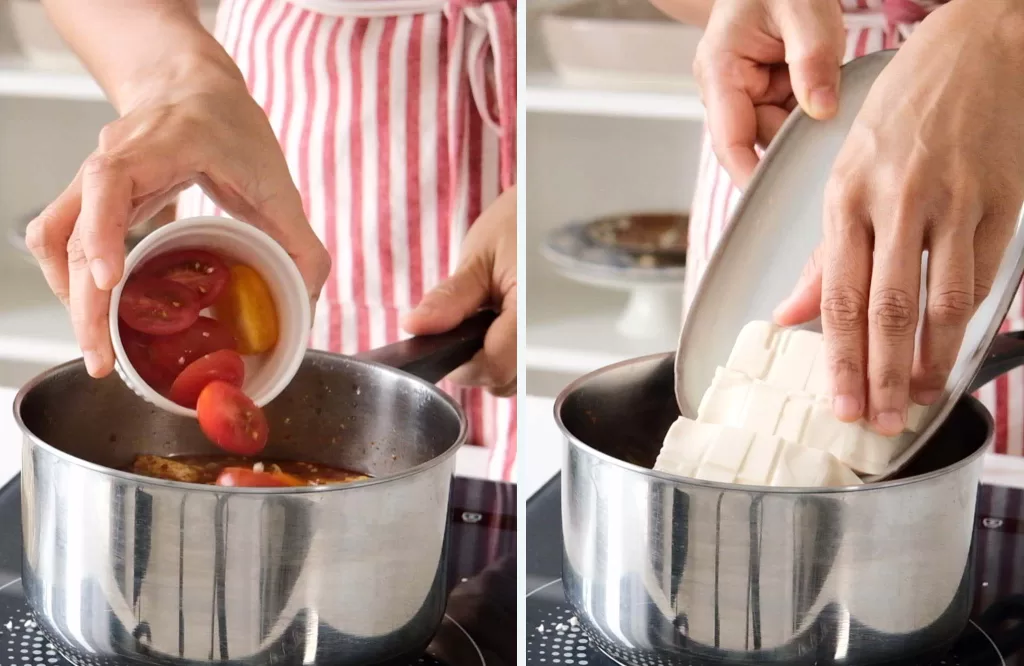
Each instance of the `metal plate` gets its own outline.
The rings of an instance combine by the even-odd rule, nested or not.
[[[676,361],[676,398],[682,414],[692,418],[706,388],[711,384],[716,367],[724,365],[742,326],[753,320],[770,320],[773,308],[790,293],[812,251],[822,240],[822,215],[824,190],[834,161],[874,81],[896,52],[889,50],[856,59],[842,67],[839,113],[830,121],[816,122],[797,109],[790,117],[771,144],[713,254],[685,320],[679,340]],[[926,424],[910,447],[892,463],[885,477],[901,469],[937,429],[974,378],[1010,306],[1024,270],[1024,237],[1020,216],[1015,233],[1005,253],[991,291],[970,322],[957,360],[942,397],[928,412]],[[805,327],[820,332],[820,320]]]

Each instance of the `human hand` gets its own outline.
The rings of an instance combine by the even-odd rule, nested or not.
[[[758,163],[755,145],[766,146],[798,102],[803,110],[815,119],[828,119],[836,113],[838,101],[839,69],[845,49],[845,38],[840,3],[831,0],[715,0],[706,30],[698,46],[693,70],[707,111],[707,123],[716,156],[737,186],[744,189]]]
[[[153,94],[145,94],[117,120],[102,128],[97,149],[89,156],[68,188],[29,225],[26,239],[52,290],[69,309],[75,333],[90,375],[101,378],[112,371],[114,360],[108,327],[109,293],[122,277],[125,257],[124,236],[132,224],[145,220],[189,186],[197,182],[230,215],[258,227],[277,240],[294,259],[314,301],[330,271],[330,257],[310,227],[278,143],[262,110],[250,97],[240,75],[216,70],[195,71],[185,84],[161,86],[152,81]]]
[[[955,361],[970,317],[989,292],[1024,199],[1024,177],[1020,164],[1024,149],[1024,84],[1024,12],[1016,2],[1000,0],[979,13],[957,0],[926,18],[877,79],[837,157],[825,195],[824,240],[789,299],[776,310],[775,319],[780,325],[795,325],[821,316],[832,379],[834,412],[843,421],[854,421],[864,415],[881,434],[898,435],[907,421],[908,398],[926,406],[939,398]],[[929,251],[926,303],[920,341],[915,340],[920,308],[921,256]]]
[[[504,397],[513,395],[516,390],[517,362],[517,269],[516,188],[512,187],[501,194],[481,215],[470,228],[462,247],[460,262],[452,275],[429,292],[403,322],[403,326],[410,334],[423,335],[443,333],[453,328],[482,307],[490,305],[498,309],[499,315],[487,331],[483,347],[470,362],[457,369],[447,378],[463,386],[486,386],[493,395]]]

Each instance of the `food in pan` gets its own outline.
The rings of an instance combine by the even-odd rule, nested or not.
[[[654,469],[686,477],[712,481],[750,485],[817,487],[857,485],[862,482],[855,473],[826,451],[786,441],[779,436],[741,428],[680,418],[670,427]]]
[[[701,399],[696,422],[681,417],[667,434],[654,469],[693,478],[757,485],[784,486],[813,486],[852,485],[860,482],[855,473],[878,474],[910,444],[906,434],[891,438],[880,435],[863,421],[847,424],[835,418],[828,401],[827,372],[822,336],[814,332],[780,328],[768,322],[756,321],[744,326],[724,368],[719,366],[711,385]],[[914,433],[922,426],[926,408],[913,404],[909,410],[907,432]]]
[[[153,478],[191,483],[237,487],[293,487],[341,484],[367,479],[369,475],[324,465],[299,461],[269,460],[255,460],[251,457],[220,455],[203,455],[164,457],[152,455],[138,455],[132,464],[131,471],[137,474]]]

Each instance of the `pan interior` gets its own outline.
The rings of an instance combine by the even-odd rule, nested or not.
[[[270,427],[270,441],[261,458],[301,460],[382,476],[402,472],[439,456],[458,444],[463,422],[458,409],[438,388],[399,372],[346,357],[309,351],[298,373],[288,388],[265,408]],[[215,454],[222,452],[207,441],[195,420],[166,413],[133,394],[114,373],[100,381],[89,377],[80,361],[55,368],[23,390],[23,398],[16,408],[26,429],[48,445],[76,457],[107,467],[125,469],[137,455]]]
[[[567,433],[591,448],[617,459],[648,469],[653,467],[666,433],[679,414],[674,392],[674,354],[665,354],[638,359],[599,370],[577,381],[566,393],[557,408],[557,415]],[[980,403],[969,397],[960,400],[947,420],[935,435],[935,444],[928,447],[894,478],[908,478],[945,468],[970,456],[986,445],[990,434],[991,422]]]

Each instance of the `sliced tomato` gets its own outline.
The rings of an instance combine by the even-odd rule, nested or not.
[[[184,249],[166,253],[149,260],[138,270],[138,274],[170,280],[188,287],[196,293],[201,309],[212,305],[223,290],[230,276],[228,267],[220,257],[208,251],[196,249]]]
[[[186,366],[173,382],[169,395],[172,401],[189,408],[195,408],[199,395],[204,387],[212,381],[224,381],[236,387],[241,387],[244,379],[245,367],[243,359],[236,351],[229,349],[221,349],[201,357]]]
[[[204,356],[223,349],[236,349],[236,342],[232,333],[225,325],[214,319],[200,316],[187,330],[171,335],[153,338],[150,353],[154,362],[170,370],[175,377],[191,364]]]
[[[216,485],[228,487],[286,487],[291,485],[274,474],[265,472],[257,472],[249,468],[237,467],[227,467],[222,470],[216,481]]]
[[[238,351],[243,354],[260,354],[273,348],[277,341],[279,333],[279,325],[276,308],[270,289],[258,272],[248,266],[238,265],[230,267],[231,279],[214,308],[216,315],[230,327],[239,343]]]
[[[157,392],[163,395],[167,395],[175,378],[176,371],[172,368],[164,366],[154,361],[151,354],[153,337],[131,329],[122,323],[119,327],[121,342],[125,350],[128,361],[144,381]]]
[[[239,388],[223,381],[213,381],[205,386],[200,393],[196,407],[199,425],[206,436],[215,444],[228,452],[240,455],[253,455],[263,450],[268,440],[269,428],[263,411],[252,402]]]
[[[133,274],[127,281],[122,291],[118,308],[119,319],[137,331],[152,335],[168,335],[182,331],[194,324],[199,316],[200,309],[198,297],[190,288],[169,280]]]

